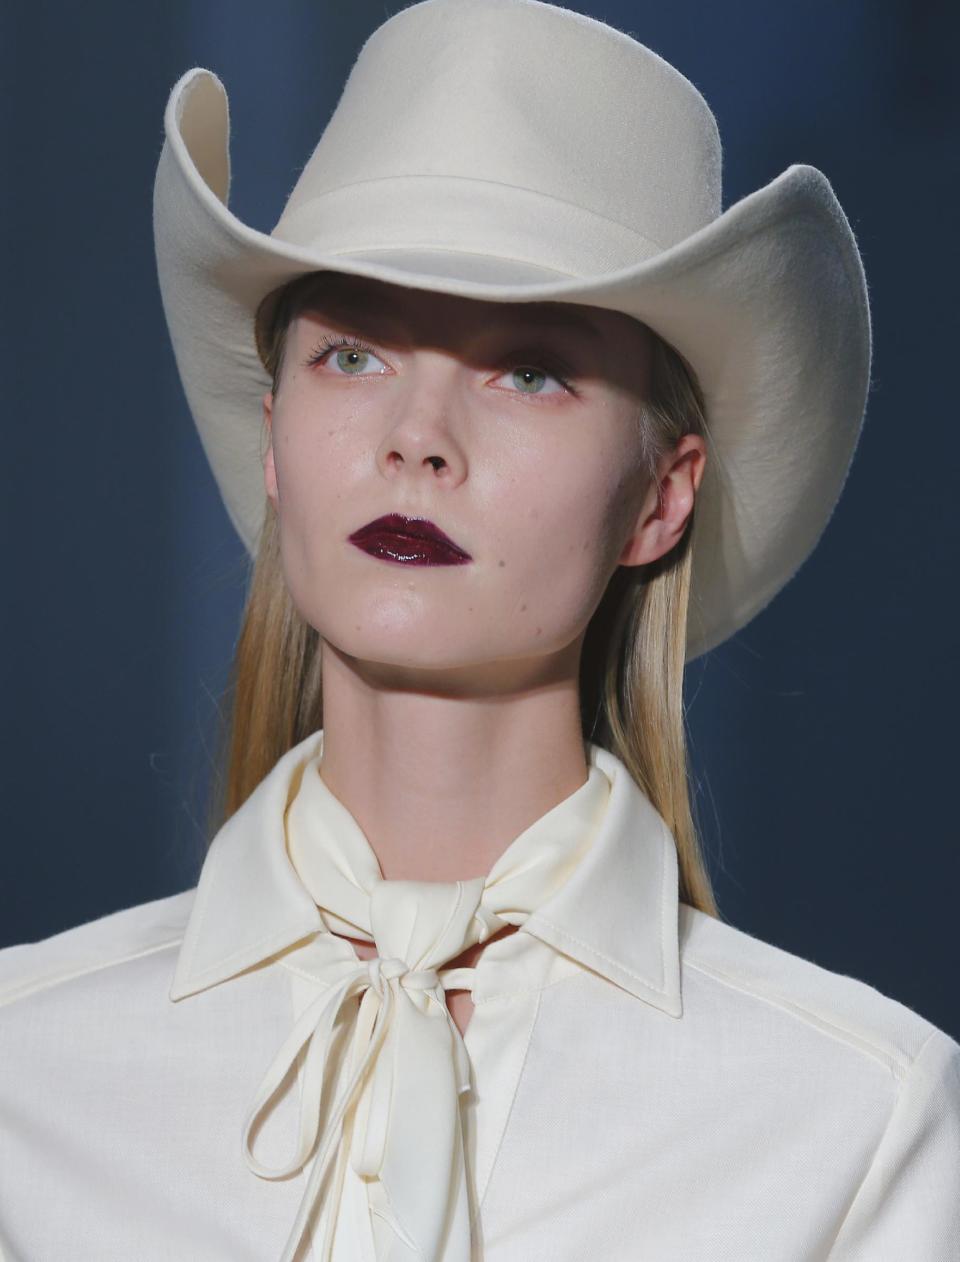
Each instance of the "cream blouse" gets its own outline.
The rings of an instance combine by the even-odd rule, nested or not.
[[[589,759],[610,778],[609,801],[589,850],[568,879],[512,933],[490,943],[479,956],[465,1039],[472,1085],[460,1098],[476,1262],[956,1262],[960,1259],[960,1046],[921,1016],[858,980],[829,972],[678,902],[676,844],[619,759],[592,744]],[[283,1180],[259,1178],[245,1163],[240,1131],[265,1072],[297,1017],[324,992],[307,948],[327,934],[315,903],[297,876],[275,829],[251,807],[235,844],[211,848],[196,890],[122,911],[39,942],[0,950],[0,1257],[11,1262],[275,1262],[303,1197],[310,1166]],[[336,1262],[374,1262],[374,1245],[364,1181],[346,1165],[334,1255]],[[303,1060],[293,1063],[256,1145],[264,1165],[279,1166],[296,1142]]]

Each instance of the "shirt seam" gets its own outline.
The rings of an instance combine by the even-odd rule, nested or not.
[[[183,935],[146,948],[73,970],[57,974],[51,978],[40,979],[37,983],[9,993],[5,996],[0,996],[0,1008],[10,1006],[14,1003],[62,984],[163,951],[178,948],[183,940]]]
[[[766,993],[719,969],[684,957],[684,965],[740,992],[757,1001],[779,1009],[800,1020],[810,1028],[816,1029],[842,1043],[869,1056],[887,1070],[898,1083],[909,1071],[913,1062],[909,1056],[892,1048],[885,1048],[874,1042],[866,1035],[842,1024],[836,1017],[823,1014],[780,995]],[[923,1046],[930,1040],[928,1035]]]
[[[622,973],[646,987],[660,994],[664,994],[662,982],[653,981],[609,956],[591,944],[579,938],[561,926],[537,913],[538,922],[543,924],[550,928],[562,938],[576,945],[601,960],[613,970]]]
[[[191,994],[223,981],[231,979],[241,972],[264,963],[274,956],[292,949],[312,938],[318,931],[311,925],[297,938],[289,939],[289,929],[286,925],[280,930],[274,929],[253,943],[240,948],[198,971],[192,968],[196,951],[190,951],[188,957],[187,983],[191,986]]]
[[[829,1251],[825,1256],[824,1262],[829,1262],[833,1256],[836,1245],[859,1200],[862,1191],[874,1170],[886,1137],[893,1125],[902,1096],[906,1075],[904,1081],[898,1084],[898,1089],[894,1097],[889,1115],[877,1142],[875,1150],[865,1171],[829,1244]],[[912,1060],[908,1064],[908,1073],[913,1072],[917,1067],[927,1047],[940,1031],[935,1028],[930,1033]]]

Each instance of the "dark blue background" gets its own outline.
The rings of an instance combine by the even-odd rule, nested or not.
[[[186,68],[205,64],[224,78],[232,101],[235,213],[268,232],[323,126],[363,39],[402,3],[104,1],[85,5],[7,1],[0,10],[2,108],[3,446],[3,824],[0,943],[32,939],[194,883],[205,848],[204,823],[216,709],[237,630],[245,570],[182,397],[162,317],[152,254],[151,195],[167,93]],[[609,3],[575,6],[634,33],[688,75],[713,105],[725,144],[725,206],[802,161],[826,172],[858,236],[871,289],[877,354],[866,428],[844,496],[817,552],[765,613],[689,673],[689,720],[699,787],[698,806],[724,918],[751,933],[874,985],[960,1037],[956,906],[960,877],[956,826],[957,580],[956,232],[958,111],[949,56],[959,34],[955,8],[912,0]]]

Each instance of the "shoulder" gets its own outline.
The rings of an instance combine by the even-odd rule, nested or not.
[[[803,1027],[825,1051],[872,1062],[896,1081],[902,1081],[928,1045],[935,1045],[951,1057],[960,1056],[960,1048],[948,1035],[912,1009],[857,978],[837,973],[681,903],[680,908],[680,941],[683,973],[693,986],[698,984],[716,994],[724,992],[750,1027],[791,1031]]]
[[[140,904],[90,921],[39,941],[0,949],[0,1008],[96,973],[119,968],[126,964],[163,951],[177,949],[183,938],[196,889],[191,889],[180,894]]]

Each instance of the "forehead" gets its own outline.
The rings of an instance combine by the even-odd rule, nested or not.
[[[423,334],[442,331],[463,333],[482,332],[494,328],[506,328],[520,332],[546,331],[583,338],[596,347],[617,333],[636,335],[644,326],[625,314],[578,304],[550,302],[496,302],[416,289],[367,278],[329,272],[317,278],[300,310],[345,321],[363,320],[367,326],[372,322]]]

